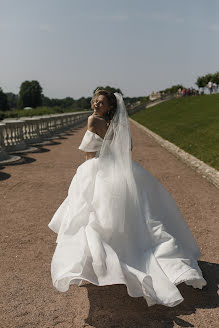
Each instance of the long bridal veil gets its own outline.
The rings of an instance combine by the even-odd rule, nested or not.
[[[131,139],[129,123],[127,112],[122,95],[116,92],[115,94],[117,101],[117,109],[104,138],[102,146],[100,150],[98,165],[98,171],[96,183],[100,182],[101,192],[99,188],[96,188],[100,193],[97,199],[106,203],[108,212],[102,217],[100,223],[104,229],[120,232],[124,232],[124,228],[126,213],[125,211],[128,198],[131,199],[133,205],[136,209],[139,209],[138,202],[137,190],[132,168],[131,147]]]

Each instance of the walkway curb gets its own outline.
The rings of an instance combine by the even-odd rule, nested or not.
[[[213,184],[219,189],[219,171],[206,164],[202,161],[200,160],[178,147],[174,144],[164,139],[144,126],[129,117],[129,120],[139,128],[145,132],[146,134],[152,138],[163,147],[170,152],[175,156],[194,170]]]

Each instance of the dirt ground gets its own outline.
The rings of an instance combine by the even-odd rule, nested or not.
[[[99,287],[85,282],[81,287],[71,285],[68,292],[60,293],[53,287],[50,272],[51,259],[56,245],[56,234],[50,230],[47,226],[56,210],[67,195],[68,188],[77,168],[84,160],[84,154],[77,149],[86,130],[86,126],[74,128],[68,135],[61,139],[55,140],[54,144],[42,147],[38,153],[30,153],[25,156],[24,163],[2,167],[0,169],[0,221],[1,225],[0,234],[1,251],[0,266],[0,328],[52,328],[77,328],[84,327],[107,328],[133,328],[154,327],[159,328],[182,327],[219,327],[219,319],[217,286],[219,282],[219,271],[217,242],[219,233],[218,229],[219,213],[219,190],[169,153],[131,123],[131,129],[134,147],[133,152],[133,158],[160,180],[173,196],[192,231],[202,251],[202,256],[199,263],[208,284],[203,290],[196,290],[181,283],[179,288],[185,300],[179,305],[173,308],[156,305],[148,308],[143,298],[133,298],[127,295],[126,285],[118,285]]]

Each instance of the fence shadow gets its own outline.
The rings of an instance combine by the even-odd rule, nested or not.
[[[6,180],[10,178],[11,176],[11,175],[5,172],[0,172],[0,181]],[[0,167],[0,171],[2,168],[3,167]]]
[[[201,290],[190,287],[184,284],[179,285],[178,287],[184,299],[182,303],[175,307],[171,308],[163,306],[157,305],[148,308],[146,302],[143,297],[139,298],[133,298],[129,296],[125,285],[116,285],[99,287],[88,283],[81,288],[87,288],[90,305],[90,309],[88,317],[84,322],[96,328],[139,328],[144,327],[169,328],[174,327],[174,322],[181,327],[193,327],[195,326],[191,323],[178,317],[182,315],[189,315],[195,313],[197,309],[210,309],[218,307],[219,303],[217,291],[217,286],[219,282],[219,264],[200,261],[199,264],[204,276],[207,281],[207,285]]]

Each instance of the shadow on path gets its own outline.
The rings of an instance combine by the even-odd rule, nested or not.
[[[10,178],[12,176],[9,174],[4,172],[0,172],[0,181],[2,181]],[[0,169],[2,168],[1,166]]]
[[[46,146],[51,146],[61,144],[61,142],[55,141],[52,139],[47,139],[51,142]],[[42,146],[38,145],[37,147],[43,147],[43,144]],[[58,139],[57,138],[57,140],[58,140]]]
[[[58,138],[57,140],[61,139],[59,140],[65,139],[69,139],[67,137],[63,136],[58,135],[57,134]]]
[[[38,146],[39,150],[38,153],[45,153],[51,151],[50,149],[44,148],[44,146]],[[48,146],[50,146],[49,144]]]
[[[179,285],[178,287],[185,300],[177,306],[172,308],[159,305],[156,305],[148,308],[146,302],[143,297],[137,298],[133,298],[129,296],[125,285],[116,285],[99,287],[91,284],[84,285],[88,292],[88,296],[90,304],[90,309],[88,318],[84,322],[96,328],[139,328],[144,327],[169,328],[174,327],[174,323],[181,327],[195,327],[192,323],[177,317],[184,315],[188,316],[189,315],[195,313],[197,308],[206,309],[212,309],[219,306],[219,302],[217,292],[217,286],[219,282],[219,264],[200,261],[199,264],[204,276],[207,281],[207,285],[201,290],[190,287],[184,284]]]
[[[7,166],[17,166],[25,164],[28,164],[36,161],[36,159],[30,157],[26,157],[26,156],[21,155],[20,154],[21,158],[18,162],[8,164]]]

